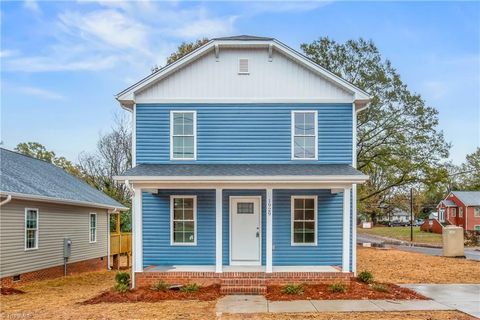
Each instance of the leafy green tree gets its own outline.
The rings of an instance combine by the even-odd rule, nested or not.
[[[463,190],[480,191],[480,148],[476,148],[478,149],[474,152],[466,156],[466,162],[462,164],[460,170],[461,180],[461,184],[460,189]]]
[[[207,43],[209,40],[206,38],[202,38],[204,39],[199,39],[194,42],[184,42],[178,47],[176,52],[172,53],[168,58],[167,60],[167,64],[170,64],[181,58],[191,52]]]
[[[57,157],[54,151],[47,150],[45,146],[37,142],[23,142],[25,143],[20,143],[16,146],[15,150],[20,153],[38,159],[51,163],[63,169],[69,173],[73,175],[78,177],[82,177],[82,173],[78,167],[64,157]]]
[[[438,130],[438,113],[436,109],[427,105],[419,94],[411,92],[389,60],[383,58],[374,42],[362,39],[350,40],[340,44],[326,36],[309,44],[302,44],[301,47],[308,57],[330,71],[371,94],[372,98],[369,108],[358,114],[357,129],[357,168],[369,175],[371,180],[359,187],[359,210],[365,210],[375,216],[381,212],[379,205],[398,191],[404,191],[411,185],[433,185],[447,178],[445,170],[441,168],[441,161],[448,157],[450,145],[445,142],[442,132]]]

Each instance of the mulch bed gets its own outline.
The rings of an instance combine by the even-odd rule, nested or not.
[[[85,305],[93,304],[106,303],[142,302],[156,302],[166,300],[190,300],[211,301],[221,297],[219,284],[210,286],[201,287],[197,292],[183,292],[178,290],[156,291],[146,287],[137,289],[124,293],[119,293],[112,289],[104,292],[92,298],[81,303]]]
[[[7,287],[1,287],[0,289],[1,295],[9,295],[24,294],[25,292],[21,290],[13,288]]]
[[[360,299],[364,300],[371,299],[408,299],[427,300],[429,299],[409,289],[396,286],[398,285],[382,283],[388,291],[384,292],[375,291],[370,285],[355,281],[351,281],[347,288],[346,292],[342,293],[336,293],[329,291],[329,284],[313,285],[303,285],[303,294],[287,294],[282,292],[283,286],[268,286],[266,297],[269,300],[279,301],[284,300],[355,300]]]

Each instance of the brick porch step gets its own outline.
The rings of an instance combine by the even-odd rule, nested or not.
[[[235,278],[221,278],[221,286],[220,290],[222,294],[265,294],[267,289],[266,284],[266,278]]]

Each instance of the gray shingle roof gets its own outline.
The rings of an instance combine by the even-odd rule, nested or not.
[[[230,40],[249,41],[271,41],[275,39],[270,37],[266,37],[247,35],[237,35],[239,36],[235,36],[221,37],[215,38],[212,40]]]
[[[0,148],[0,191],[4,194],[21,194],[27,196],[48,197],[57,200],[65,200],[69,202],[90,204],[94,207],[101,206],[115,208],[124,208],[124,206],[109,197],[100,191],[92,187],[83,181],[69,174],[62,169],[50,163],[43,161],[8,150]]]
[[[480,191],[452,191],[453,194],[461,201],[467,206],[480,206]]]
[[[141,164],[128,170],[119,176],[216,176],[310,176],[332,176],[336,175],[345,176],[363,176],[364,174],[349,165],[333,164]]]

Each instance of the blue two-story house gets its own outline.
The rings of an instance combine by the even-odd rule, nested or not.
[[[284,44],[272,38],[244,36],[213,39],[195,51],[153,73],[115,96],[122,107],[133,114],[133,168],[116,178],[133,190],[133,268],[135,285],[140,286],[159,279],[174,282],[220,283],[224,293],[240,292],[261,293],[269,283],[289,283],[297,281],[323,282],[331,278],[347,279],[355,272],[356,260],[356,185],[365,182],[368,177],[356,170],[356,113],[368,106],[370,95],[333,74]],[[257,281],[231,281],[232,277]]]

